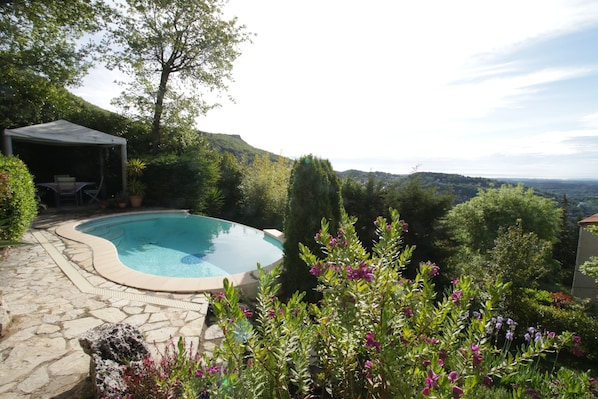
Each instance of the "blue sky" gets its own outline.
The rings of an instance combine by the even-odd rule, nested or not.
[[[330,0],[325,1],[231,0],[226,9],[256,35],[252,44],[245,44],[233,72],[235,79],[229,86],[234,103],[222,97],[221,106],[196,121],[198,130],[239,135],[250,145],[292,158],[310,154],[330,160],[335,171],[354,169],[404,174],[415,170],[491,177],[598,178],[598,1],[473,0],[400,2],[389,0],[365,2]],[[116,78],[105,70],[97,69],[74,92],[93,103],[111,109],[110,101],[121,89],[111,82]]]

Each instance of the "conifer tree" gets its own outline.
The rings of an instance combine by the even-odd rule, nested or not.
[[[312,302],[318,299],[317,293],[313,290],[316,285],[316,278],[309,273],[309,268],[299,257],[299,243],[303,243],[315,253],[320,253],[319,249],[314,240],[314,235],[320,228],[322,218],[328,220],[330,226],[338,226],[342,213],[340,186],[339,181],[329,161],[320,159],[308,154],[296,161],[291,172],[284,227],[285,240],[284,247],[284,271],[281,277],[283,296],[289,297],[296,291],[306,291],[306,300]]]

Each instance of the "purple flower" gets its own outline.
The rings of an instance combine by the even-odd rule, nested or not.
[[[321,275],[324,271],[325,268],[321,263],[317,263],[313,265],[309,272],[316,277]]]
[[[451,382],[455,382],[457,379],[457,375],[456,371],[452,371],[448,374],[448,378]]]
[[[195,375],[197,378],[201,378],[203,375],[203,371],[201,369],[197,369],[199,370],[196,370]]]
[[[422,389],[421,393],[425,396],[429,396],[430,394],[430,388],[428,387],[426,387]]]
[[[513,331],[509,330],[508,330],[505,335],[505,338],[510,341],[512,341],[514,337]]]
[[[464,392],[462,388],[458,386],[453,386],[452,389],[453,394],[455,398],[459,398],[462,396]]]
[[[373,333],[372,332],[368,332],[366,335],[366,342],[365,346],[368,347],[374,347],[378,352],[380,349],[380,342],[376,341]]]
[[[250,318],[254,315],[253,314],[251,311],[244,307],[241,308],[241,309],[243,313],[246,317]]]
[[[458,304],[461,297],[462,297],[463,293],[461,290],[457,290],[452,293],[451,297],[454,304]]]
[[[347,279],[352,281],[353,280],[363,279],[368,282],[372,282],[374,277],[373,273],[373,269],[366,264],[363,260],[356,268],[349,266],[346,267],[347,273]]]
[[[526,342],[530,342],[531,338],[530,334],[528,333],[527,332],[524,336],[524,338]]]

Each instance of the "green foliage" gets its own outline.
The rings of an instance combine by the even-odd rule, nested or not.
[[[384,214],[389,207],[385,205],[383,186],[380,180],[377,181],[373,173],[367,176],[367,181],[363,183],[351,178],[346,178],[342,180],[341,189],[343,206],[348,215],[356,218],[355,227],[357,233],[366,248],[371,249],[376,239],[376,231],[375,226],[370,222],[378,216]]]
[[[520,223],[506,228],[501,227],[494,246],[488,253],[488,262],[478,276],[483,280],[495,280],[508,281],[512,283],[513,288],[532,286],[547,274],[556,270],[554,263],[551,259],[551,243],[541,239],[533,232],[524,232]]]
[[[98,48],[92,43],[83,43],[83,34],[97,31],[105,16],[109,12],[103,1],[74,0],[66,2],[57,0],[39,1],[24,0],[20,1],[1,2],[0,8],[0,66],[0,127],[13,127],[45,122],[62,118],[76,106],[64,86],[78,84],[86,72],[94,55],[99,55]]]
[[[229,153],[219,153],[219,164],[220,176],[217,189],[221,198],[220,206],[209,213],[209,215],[231,220],[241,220],[240,215],[240,204],[243,197],[240,187],[242,181],[243,173],[241,165],[233,155]]]
[[[556,332],[570,331],[576,334],[579,338],[580,343],[578,355],[583,355],[592,360],[598,360],[598,319],[592,316],[588,310],[583,304],[575,303],[571,303],[564,306],[558,304],[552,296],[551,303],[547,304],[543,299],[538,300],[535,294],[530,294],[529,290],[516,292],[518,300],[516,305],[511,310],[512,314],[521,324],[528,325],[539,325],[547,327]]]
[[[345,217],[337,232],[331,233],[325,218],[315,239],[325,255],[321,258],[302,245],[301,255],[318,279],[318,288],[323,295],[321,303],[309,305],[302,301],[303,293],[296,293],[286,303],[278,300],[280,268],[267,275],[259,267],[260,283],[255,309],[250,309],[240,303],[239,292],[225,279],[223,291],[210,297],[210,303],[224,334],[222,345],[215,350],[213,356],[196,360],[183,355],[169,357],[187,359],[163,375],[141,369],[136,375],[156,375],[155,384],[147,383],[146,392],[152,392],[154,386],[179,388],[194,386],[188,394],[194,397],[235,398],[296,398],[317,397],[362,398],[503,398],[522,398],[533,393],[534,397],[561,397],[592,398],[595,382],[590,375],[552,366],[544,369],[538,360],[554,352],[564,355],[568,346],[577,349],[577,338],[568,332],[558,335],[547,330],[518,328],[516,321],[496,315],[494,303],[504,292],[504,285],[495,285],[494,295],[473,309],[477,294],[470,278],[464,277],[455,282],[442,296],[437,296],[432,279],[440,270],[433,263],[422,263],[415,280],[402,278],[400,271],[408,261],[412,250],[399,245],[404,224],[393,209],[391,219],[377,218],[379,239],[370,254],[359,242],[352,221]],[[521,345],[514,342],[517,336],[522,336]],[[176,384],[170,383],[175,376],[181,380]],[[186,353],[184,348],[179,343],[179,353]],[[149,365],[150,371],[160,368]]]
[[[0,192],[0,219],[7,222],[0,230],[0,240],[7,241],[15,241],[21,238],[25,231],[30,227],[31,223],[37,215],[37,210],[36,193],[33,178],[26,166],[20,159],[14,156],[7,156],[0,155],[0,182],[3,186]]]
[[[541,266],[539,271],[550,269],[554,266],[550,260],[551,255],[549,246],[556,242],[561,224],[561,212],[554,201],[535,195],[532,189],[525,190],[522,185],[514,187],[505,185],[495,189],[481,190],[476,197],[451,209],[444,220],[444,225],[456,243],[449,264],[455,275],[462,274],[478,275],[481,281],[492,273],[499,273],[499,268],[505,266],[513,272],[516,266],[509,266],[510,261],[516,261],[518,265],[522,265],[528,261],[533,260],[536,266]],[[508,229],[513,226],[519,226],[518,229]],[[492,262],[492,271],[487,269]],[[541,249],[541,255],[534,252]],[[525,284],[520,280],[517,285]],[[524,267],[529,271],[530,265]],[[492,249],[498,244],[498,248]]]
[[[153,157],[147,161],[147,167],[144,174],[147,183],[146,202],[164,206],[189,209],[196,213],[203,213],[209,206],[208,201],[212,196],[212,189],[216,188],[219,176],[217,158],[210,152],[206,146],[198,146],[181,155],[170,154]]]
[[[282,231],[283,221],[289,187],[289,182],[292,166],[292,162],[281,156],[273,163],[267,155],[258,155],[251,164],[244,167],[240,188],[242,197],[241,208],[241,220],[248,225],[260,228],[276,228]]]
[[[317,248],[313,240],[313,232],[318,230],[322,218],[328,220],[332,225],[336,225],[340,222],[342,209],[341,201],[340,186],[337,176],[333,171],[329,161],[309,155],[301,158],[295,162],[292,170],[289,185],[288,200],[285,211],[284,232],[285,237],[284,248],[284,269],[282,280],[284,294],[289,296],[296,291],[306,291],[306,297],[310,302],[318,299],[313,290],[316,284],[316,278],[308,273],[308,269],[299,256],[299,243],[304,243],[313,249]]]
[[[147,166],[145,162],[138,158],[132,158],[127,161],[126,167],[128,178],[128,194],[135,196],[144,196],[145,194],[146,186],[141,179],[145,170]]]
[[[15,72],[28,70],[39,76],[43,76],[59,86],[77,84],[90,65],[90,58],[99,48],[92,42],[79,42],[86,33],[93,33],[100,29],[105,16],[109,14],[109,9],[103,1],[73,0],[66,2],[59,0],[33,1],[32,0],[3,2],[0,6],[0,60],[3,68]]]
[[[442,243],[447,240],[447,233],[440,222],[451,208],[454,198],[450,192],[439,192],[433,187],[426,187],[420,174],[414,173],[401,183],[392,184],[385,188],[384,194],[386,209],[392,208],[398,210],[405,221],[409,226],[409,232],[403,236],[405,244],[417,247],[416,251],[404,274],[408,277],[414,277],[419,263],[429,261],[444,265],[448,254]]]
[[[191,132],[185,128],[194,125],[195,118],[213,107],[200,93],[201,87],[211,91],[226,91],[226,82],[231,79],[233,62],[240,54],[239,45],[249,40],[243,26],[238,26],[236,18],[226,19],[222,9],[226,2],[222,0],[206,1],[200,0],[181,0],[164,2],[156,0],[128,0],[121,5],[122,11],[111,32],[113,54],[110,59],[110,67],[116,67],[132,78],[118,102],[127,113],[141,117],[152,125],[151,144],[154,151],[172,151],[167,147],[172,145],[173,139],[185,141],[193,135],[179,136],[184,132]],[[177,148],[184,148],[186,143],[178,143]]]
[[[557,207],[555,201],[535,195],[532,189],[525,189],[523,185],[513,186],[504,185],[499,188],[481,190],[476,197],[465,203],[460,204],[451,209],[447,215],[447,223],[458,242],[466,246],[475,252],[482,253],[492,248],[500,230],[519,223],[525,232],[533,232],[541,239],[552,243],[556,242],[560,226],[561,213]]]

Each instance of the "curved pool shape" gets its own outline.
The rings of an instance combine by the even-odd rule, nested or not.
[[[121,284],[150,290],[184,292],[213,291],[222,289],[222,281],[225,276],[237,286],[257,283],[252,275],[258,263],[268,269],[282,260],[282,244],[279,231],[271,230],[262,231],[243,225],[223,220],[189,214],[185,211],[137,212],[86,220],[61,226],[56,230],[58,234],[92,246],[94,267],[102,276]]]

